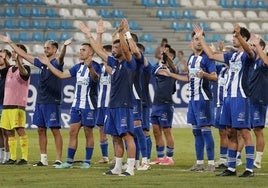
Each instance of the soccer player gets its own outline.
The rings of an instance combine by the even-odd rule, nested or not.
[[[30,80],[30,75],[31,71],[29,66],[23,64],[23,58],[13,50],[12,53],[12,60],[15,61],[15,65],[11,66],[8,70],[6,77],[5,86],[3,108],[1,120],[1,128],[7,130],[8,141],[10,152],[10,159],[3,164],[14,165],[14,164],[21,165],[28,165],[28,150],[29,148],[28,137],[25,130],[26,118],[26,113],[25,109],[27,105],[28,93],[29,86]],[[14,47],[22,49],[27,54],[27,50],[25,46],[21,44],[14,44],[9,37],[0,36],[0,40],[9,43],[13,49]],[[21,159],[17,162],[17,141],[15,133],[16,131],[19,136],[21,153]]]
[[[2,114],[3,103],[4,97],[4,93],[5,83],[7,72],[10,66],[9,60],[11,57],[11,52],[6,49],[2,49],[4,50],[0,50],[0,118]],[[0,128],[0,163],[4,163],[9,160],[10,154],[8,144],[8,138],[6,129]]]
[[[167,75],[179,80],[189,82],[190,98],[187,115],[187,122],[191,124],[193,133],[195,140],[195,147],[197,162],[189,169],[192,171],[215,171],[214,154],[214,141],[213,136],[211,131],[211,127],[214,122],[214,117],[212,92],[211,88],[210,81],[217,81],[217,78],[215,62],[210,60],[204,52],[199,39],[197,36],[196,32],[192,32],[192,38],[191,45],[193,52],[190,56],[187,63],[188,67],[189,75],[181,75],[172,73],[168,71],[164,71]],[[206,148],[207,157],[208,161],[208,165],[205,169],[204,162],[204,145]],[[204,34],[202,32],[202,37]]]
[[[162,63],[153,67],[148,61],[145,69],[148,69],[155,78],[155,83],[154,87],[155,93],[152,105],[151,120],[152,127],[156,145],[157,158],[149,164],[173,165],[174,165],[173,157],[174,155],[174,141],[173,136],[171,131],[172,127],[173,115],[174,109],[172,97],[176,90],[175,85],[175,79],[164,75],[160,75],[161,69],[165,69],[171,72],[175,73],[176,69],[172,61],[167,55],[165,50],[162,55]],[[162,137],[164,133],[164,138]]]
[[[129,77],[129,72],[135,70],[136,66],[136,62],[132,56],[127,44],[124,34],[124,30],[122,21],[118,30],[120,39],[113,42],[112,52],[113,56],[109,56],[95,40],[92,36],[90,29],[86,27],[83,23],[80,23],[79,27],[82,32],[85,33],[88,39],[94,50],[97,54],[105,62],[105,66],[107,71],[111,76],[111,87],[109,107],[107,118],[104,127],[104,133],[112,135],[115,149],[116,162],[113,169],[104,173],[106,175],[114,175],[129,176],[134,175],[135,153],[136,148],[133,137],[134,131],[133,121],[132,98],[132,89],[133,81]],[[127,162],[128,166],[125,172],[122,173],[122,163],[124,151],[124,141],[127,146]]]
[[[61,80],[53,74],[51,72],[47,67],[40,62],[38,58],[26,53],[11,42],[9,42],[12,48],[22,57],[27,61],[40,69],[40,74],[38,87],[37,92],[37,99],[33,119],[33,124],[38,126],[39,145],[40,149],[41,156],[41,160],[33,166],[44,166],[48,165],[47,152],[47,128],[50,128],[54,137],[55,144],[56,148],[56,160],[53,165],[53,166],[61,164],[62,150],[62,143],[63,145],[62,137],[60,131],[61,126],[60,123],[60,113],[61,91]],[[64,45],[63,49],[59,57],[56,59],[56,53],[58,49],[58,42],[51,40],[45,42],[44,48],[44,52],[51,62],[57,69],[62,70],[63,66],[63,57],[64,59],[66,45]],[[68,43],[69,43],[69,40],[64,41]]]
[[[243,174],[238,177],[250,177],[254,176],[253,170],[254,150],[254,146],[252,138],[250,131],[249,112],[249,99],[246,94],[248,87],[248,68],[254,61],[255,57],[253,51],[249,47],[244,51],[243,47],[247,47],[246,42],[250,37],[250,32],[245,28],[241,28],[237,23],[234,26],[233,46],[238,49],[236,52],[222,53],[213,53],[206,43],[202,35],[203,30],[200,27],[196,26],[194,30],[197,34],[198,39],[199,39],[204,50],[210,59],[226,63],[229,67],[228,72],[229,76],[227,81],[225,98],[224,98],[221,118],[220,119],[220,123],[230,127],[228,149],[228,168],[221,173],[216,176],[236,176],[236,159],[238,142],[237,135],[237,130],[241,134],[243,138],[245,143],[246,161],[246,169]]]
[[[98,89],[97,85],[99,77],[98,73],[100,73],[100,68],[97,62],[93,61],[92,59],[94,52],[90,44],[88,43],[84,43],[81,45],[79,57],[82,62],[78,64],[76,64],[71,68],[62,72],[58,70],[52,65],[48,59],[44,57],[40,58],[43,63],[57,76],[62,79],[73,77],[76,77],[76,81],[75,96],[70,112],[70,119],[69,142],[67,156],[67,161],[55,167],[59,169],[72,167],[73,162],[77,147],[78,141],[78,135],[81,127],[83,126],[85,134],[86,140],[86,145],[85,149],[86,153],[84,162],[82,164],[81,168],[85,169],[90,168],[92,155],[94,148],[94,144],[93,129],[95,125],[95,110],[97,106],[97,99]]]

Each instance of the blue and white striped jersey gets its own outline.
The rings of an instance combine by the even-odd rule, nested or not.
[[[103,107],[108,107],[110,98],[111,82],[111,77],[105,69],[105,68],[104,64],[100,64],[101,68],[101,71],[99,83],[99,88],[98,101],[97,106],[98,108]]]
[[[69,71],[72,77],[76,77],[75,95],[74,100],[72,104],[72,107],[79,109],[90,109],[94,110],[95,109],[97,105],[97,101],[98,89],[97,85],[98,83],[93,81],[90,76],[90,72],[88,66],[83,63],[79,63],[70,68]],[[94,62],[93,63],[93,67],[98,74],[100,74],[100,68],[98,63]]]
[[[190,55],[189,59],[188,59],[189,79],[189,83],[190,99],[195,101],[204,100],[211,100],[212,98],[212,94],[210,81],[206,79],[200,78],[196,76],[197,72],[201,70],[204,72],[209,73],[216,72],[216,66],[214,61],[209,59],[207,55],[203,52],[198,56],[194,55],[195,54]]]

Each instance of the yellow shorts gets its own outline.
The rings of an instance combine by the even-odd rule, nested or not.
[[[26,119],[26,113],[24,109],[16,108],[14,109],[3,109],[2,111],[2,115],[1,120],[0,127],[5,129],[7,130],[11,130],[20,127],[24,127],[25,129]]]

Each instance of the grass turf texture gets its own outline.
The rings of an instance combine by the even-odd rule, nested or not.
[[[27,130],[30,145],[29,152],[29,165],[22,166],[10,165],[0,165],[0,188],[6,187],[10,188],[15,187],[28,187],[26,188],[36,187],[40,188],[45,187],[63,187],[61,188],[76,187],[82,188],[85,187],[103,187],[107,188],[114,187],[118,188],[123,187],[138,187],[142,188],[151,187],[158,187],[201,188],[230,187],[234,188],[255,187],[267,187],[268,183],[268,151],[264,151],[262,169],[255,169],[255,177],[251,178],[227,177],[217,177],[214,175],[223,171],[219,170],[214,173],[202,172],[191,172],[187,170],[195,163],[194,146],[193,137],[190,129],[186,128],[181,129],[173,129],[174,140],[175,140],[174,166],[166,166],[152,165],[152,169],[147,171],[135,171],[135,176],[128,177],[110,176],[103,175],[103,173],[109,169],[109,165],[99,165],[93,164],[101,158],[98,137],[98,129],[94,130],[95,140],[95,147],[92,160],[92,167],[89,169],[81,169],[77,168],[67,169],[55,169],[51,166],[55,157],[55,149],[52,134],[48,132],[49,141],[48,142],[48,152],[49,166],[43,167],[33,167],[32,165],[40,160],[37,131],[35,130]],[[84,156],[84,148],[85,142],[83,130],[81,130],[79,137],[79,146],[77,151],[75,160],[83,160]],[[68,140],[68,130],[64,129],[62,132],[64,142],[63,155],[63,162],[66,158]],[[217,130],[214,128],[213,133],[215,140],[215,154],[217,160],[219,157],[219,139]],[[243,149],[242,155],[243,165],[236,169],[239,176],[245,169],[245,154]],[[109,137],[109,156],[111,160],[113,153],[111,140]],[[155,150],[155,146],[153,143],[152,155],[152,159],[156,157]],[[20,151],[18,151],[18,157],[20,157]],[[265,136],[267,133],[267,129],[265,129]],[[74,165],[79,165],[79,162]],[[154,140],[152,135],[152,142]]]

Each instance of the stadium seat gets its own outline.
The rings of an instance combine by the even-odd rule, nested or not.
[[[43,17],[44,16],[41,12],[41,10],[37,7],[32,7],[30,11],[31,17]]]
[[[169,18],[169,16],[165,11],[165,9],[158,9],[156,12],[156,17],[160,19],[165,19]]]
[[[17,4],[19,4],[26,5],[31,3],[31,1],[29,0],[17,0]]]
[[[256,8],[259,8],[264,9],[268,8],[268,5],[266,1],[262,0],[257,0],[256,4]]]
[[[4,28],[10,29],[14,29],[17,28],[17,23],[15,23],[15,20],[4,20]]]
[[[171,29],[178,31],[182,31],[184,29],[182,25],[181,27],[181,24],[178,22],[171,22]]]
[[[141,35],[140,40],[142,42],[156,42],[157,40],[152,37],[152,35],[145,33]]]
[[[87,17],[98,18],[99,17],[96,11],[97,10],[91,9],[86,9],[85,12],[85,16]]]
[[[202,29],[203,28],[204,31],[210,31],[211,30],[209,26],[204,22],[199,22],[198,26],[199,25]]]
[[[31,28],[31,26],[28,20],[20,19],[18,22],[18,27],[23,29],[27,29]]]
[[[178,11],[176,10],[170,10],[169,13],[169,18],[178,19],[182,18],[181,17]]]
[[[108,0],[98,0],[98,5],[101,6],[112,6],[112,3]]]
[[[78,18],[84,18],[85,16],[83,10],[79,8],[74,8],[72,11],[72,16]]]
[[[32,35],[32,39],[31,40],[35,42],[44,42],[44,36],[42,32],[33,32]]]
[[[236,10],[233,12],[233,17],[236,19],[240,20],[241,19],[245,19],[245,16],[242,11]]]
[[[192,39],[191,33],[187,33],[185,39],[187,42],[191,41]]]
[[[256,12],[254,11],[253,11],[250,10],[246,12],[246,17],[249,19],[253,20],[258,19],[258,16]]]
[[[119,25],[120,25],[120,21],[114,21],[113,26],[114,28],[118,29]]]
[[[72,37],[70,33],[66,32],[62,32],[60,35],[60,41],[64,41]]]
[[[90,29],[91,27],[91,31],[92,30],[98,27],[96,26],[98,25],[96,21],[90,20],[91,21],[87,21],[87,25]]]
[[[199,0],[197,1],[191,1],[193,2],[193,6],[196,7],[203,7],[204,8],[206,6],[203,0]]]
[[[4,12],[4,16],[9,17],[16,17],[17,15],[14,9],[14,8],[9,7],[5,7]]]
[[[111,18],[112,17],[108,10],[105,9],[101,9],[98,11],[98,15],[102,17],[103,18]]]
[[[243,8],[243,4],[239,1],[241,0],[232,0],[232,7],[235,8]]]
[[[206,3],[207,7],[216,8],[218,7],[218,5],[216,1],[214,0],[207,0]]]
[[[55,32],[46,32],[45,37],[46,40],[51,40],[58,41],[59,39],[59,38]]]
[[[69,9],[65,8],[60,8],[59,11],[59,15],[63,17],[69,17],[67,18],[71,17],[72,17],[72,16]]]
[[[121,11],[123,10],[115,9],[111,12],[111,13],[114,18],[126,18],[126,15],[123,15],[125,14]]]
[[[225,0],[219,0],[219,6],[221,6],[223,8],[231,8],[232,7],[231,4],[227,3],[229,2]]]
[[[28,32],[19,32],[18,39],[18,40],[22,42],[31,41],[31,37],[30,39]]]
[[[168,6],[171,7],[181,7],[181,4],[176,1],[178,0],[168,0]]]
[[[32,0],[32,3],[36,5],[46,5],[46,3],[42,0]]]
[[[155,3],[150,0],[141,0],[141,4],[146,7],[154,7],[155,5]]]
[[[141,30],[142,28],[134,21],[129,21],[129,26],[131,30]]]
[[[222,28],[220,23],[216,22],[211,22],[210,24],[210,28],[215,31],[222,31]]]
[[[67,6],[71,5],[71,4],[70,0],[58,0],[58,4],[64,5],[68,5]]]
[[[265,24],[265,22],[261,24],[261,29],[266,32],[268,31],[268,23],[266,22]]]
[[[213,10],[209,10],[207,14],[209,19],[220,19],[220,17],[218,11]]]
[[[182,6],[187,7],[192,7],[192,5],[191,1],[187,0],[181,0],[180,3]]]
[[[60,20],[60,24],[59,24],[61,29],[73,29],[75,28],[71,25],[69,20]]]
[[[183,13],[183,18],[188,19],[192,19],[196,18],[192,13],[190,10],[184,10]]]
[[[53,1],[49,0],[44,0],[45,3],[49,5],[54,5],[52,6],[60,4],[59,1],[60,0],[56,1],[57,0]]]
[[[145,54],[154,54],[155,53],[155,49],[151,46],[147,46],[149,45],[145,46]]]
[[[70,0],[70,2],[72,5],[76,5],[83,6],[85,5],[83,1],[84,0]]]
[[[224,41],[227,43],[232,43],[233,38],[233,34],[226,34],[224,38]]]
[[[74,66],[76,62],[75,61],[73,57],[67,57],[69,56],[65,57],[64,58],[64,66],[69,67],[70,67]],[[67,49],[69,48],[71,47],[67,47]]]
[[[85,0],[85,3],[89,6],[98,6],[98,2],[97,4],[95,0]]]
[[[234,31],[233,30],[233,24],[230,22],[224,22],[223,25],[222,25],[224,30],[230,32]]]
[[[225,19],[232,19],[233,17],[230,11],[228,10],[225,10],[221,11],[221,17]]]
[[[166,7],[169,5],[165,3],[165,0],[155,0],[155,5],[159,7]]]
[[[248,28],[246,23],[244,22],[236,22],[241,26],[239,27],[243,27]]]
[[[58,13],[52,8],[47,8],[45,11],[46,16],[51,18],[56,17],[54,18],[59,17],[60,17]]]
[[[32,20],[31,23],[32,28],[37,29],[44,29],[45,27],[42,23],[42,21],[40,20]]]
[[[108,30],[114,29],[113,28],[113,27],[110,21],[105,20],[103,23],[103,26]],[[129,24],[130,24],[130,23],[129,22]]]
[[[265,41],[268,41],[268,34],[265,34],[263,38]]]
[[[44,53],[44,49],[42,45],[36,44],[34,46],[33,44],[32,51],[34,54],[43,54]]]
[[[184,23],[184,30],[193,31],[193,26],[192,22],[188,22],[188,21]]]
[[[17,3],[17,1],[15,0],[5,0],[3,3],[16,5]]]
[[[212,42],[224,41],[224,39],[221,34],[214,34],[212,37]]]
[[[267,19],[268,17],[268,12],[266,11],[261,10],[260,12],[259,10],[259,18],[263,19]]]
[[[244,8],[253,9],[256,7],[253,1],[254,0],[245,0],[244,3]]]
[[[74,35],[74,40],[79,42],[83,42],[88,41],[84,34],[85,33],[79,32],[75,32]]]
[[[49,29],[59,29],[59,27],[57,23],[55,22],[57,21],[51,20],[46,20],[46,27]]]
[[[28,17],[31,16],[31,15],[28,9],[24,7],[18,7],[17,12],[18,10],[18,16],[24,17]]]
[[[248,28],[250,32],[261,32],[262,31],[258,23],[254,22],[250,22],[248,25]]]
[[[195,14],[196,17],[202,19],[207,19],[207,16],[205,11],[201,10],[197,10]]]

